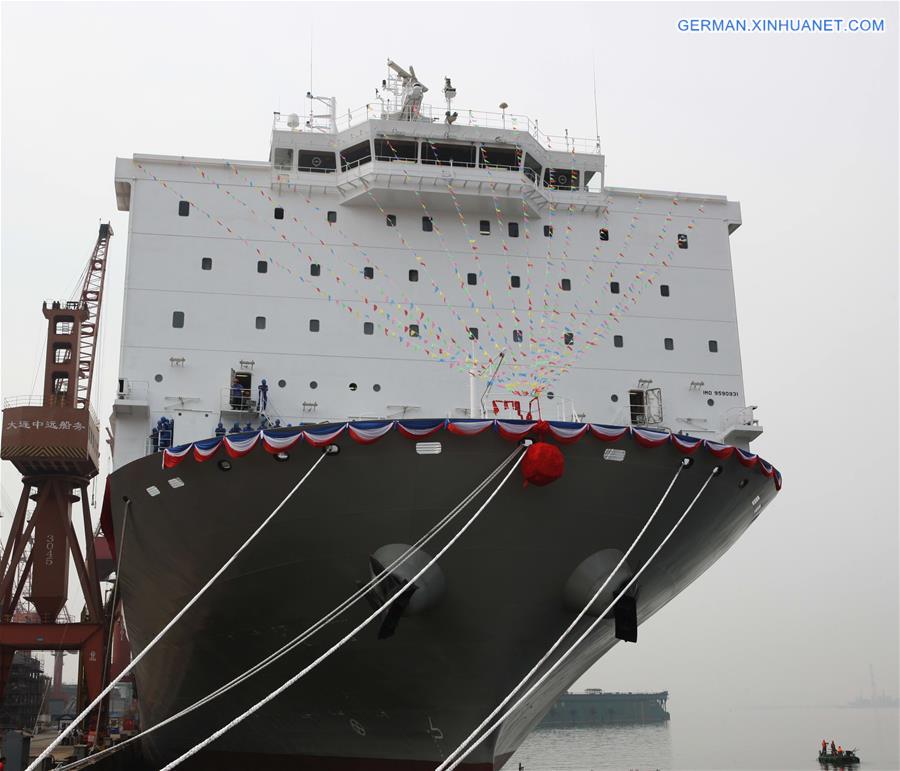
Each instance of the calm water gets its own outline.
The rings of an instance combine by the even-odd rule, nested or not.
[[[722,711],[696,712],[677,712],[670,707],[672,721],[663,725],[611,727],[591,729],[543,729],[533,733],[504,767],[504,771],[515,771],[521,762],[527,771],[595,771],[599,769],[639,770],[670,769],[730,771],[748,769],[783,770],[806,769],[820,771],[816,757],[822,738],[832,739],[849,748],[856,747],[862,761],[860,771],[897,771],[900,767],[900,712],[896,709],[804,708],[738,708]]]

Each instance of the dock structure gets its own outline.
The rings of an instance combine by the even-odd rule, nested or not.
[[[668,691],[652,693],[607,693],[597,689],[589,689],[583,693],[564,693],[539,724],[539,728],[553,728],[592,726],[618,724],[641,724],[666,722],[671,718],[666,708]]]

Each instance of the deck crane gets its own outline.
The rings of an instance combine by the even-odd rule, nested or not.
[[[102,225],[85,271],[80,295],[76,300],[43,302],[43,314],[48,324],[43,391],[41,395],[10,398],[4,402],[1,459],[11,461],[22,476],[22,490],[0,565],[0,699],[5,690],[15,650],[79,650],[79,700],[85,703],[101,692],[104,676],[107,626],[100,586],[100,574],[88,499],[88,484],[99,472],[99,424],[90,403],[96,358],[108,248],[113,232],[108,223]],[[68,595],[68,574],[73,562],[86,606],[81,616],[72,622],[63,611]],[[72,508],[80,500],[84,550],[78,544]],[[33,613],[16,613],[23,598],[35,608]]]

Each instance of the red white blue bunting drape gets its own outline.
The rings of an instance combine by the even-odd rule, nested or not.
[[[526,437],[552,439],[563,444],[573,443],[588,435],[604,442],[617,442],[628,436],[641,447],[654,448],[670,443],[683,454],[691,454],[703,447],[716,458],[725,459],[734,456],[745,467],[756,470],[773,479],[777,490],[782,488],[782,476],[775,468],[757,455],[742,449],[712,441],[653,429],[610,426],[601,424],[542,421],[456,419],[432,420],[415,419],[399,421],[362,421],[308,428],[292,428],[241,433],[196,442],[164,450],[162,454],[163,468],[174,468],[190,455],[199,463],[210,459],[222,449],[232,458],[242,457],[261,444],[265,451],[274,454],[287,451],[302,441],[317,448],[328,445],[346,433],[358,444],[372,444],[393,430],[412,440],[419,440],[443,430],[462,436],[473,436],[493,429],[504,439],[515,441]]]

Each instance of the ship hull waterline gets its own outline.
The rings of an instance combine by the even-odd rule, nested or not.
[[[380,617],[298,683],[185,764],[186,769],[432,769],[468,735],[544,653],[575,615],[564,600],[564,584],[583,560],[604,548],[625,552],[647,520],[685,456],[672,444],[647,449],[628,439],[612,444],[589,439],[561,447],[566,462],[564,476],[546,487],[526,486],[516,472],[479,518],[439,562],[446,588],[434,607],[402,618],[393,636],[378,640]],[[345,435],[335,441],[341,452],[325,459],[252,544],[135,669],[143,727],[152,726],[221,686],[310,626],[370,578],[370,556],[385,544],[412,544],[480,483],[515,447],[490,430],[477,436],[440,435],[440,454],[417,454],[414,442],[394,431],[371,445],[357,444]],[[159,454],[130,463],[110,476],[110,495],[116,538],[122,533],[125,498],[129,503],[119,587],[132,649],[138,654],[280,502],[324,450],[301,443],[282,461],[258,447],[243,457],[231,459],[222,451],[203,464],[189,458],[173,469],[163,469]],[[717,465],[723,469],[636,584],[638,621],[645,621],[714,563],[737,539],[777,493],[772,479],[729,458],[722,460],[700,448],[628,561],[635,570],[643,565]],[[167,762],[255,703],[331,646],[372,611],[364,600],[293,652],[212,703],[141,740],[150,763]],[[613,620],[604,620],[553,675],[468,757],[463,769],[499,769],[563,692],[616,643]],[[499,483],[500,476],[424,551],[433,556]],[[605,459],[603,451],[612,446],[626,450],[622,461]],[[594,619],[588,614],[570,641]]]

